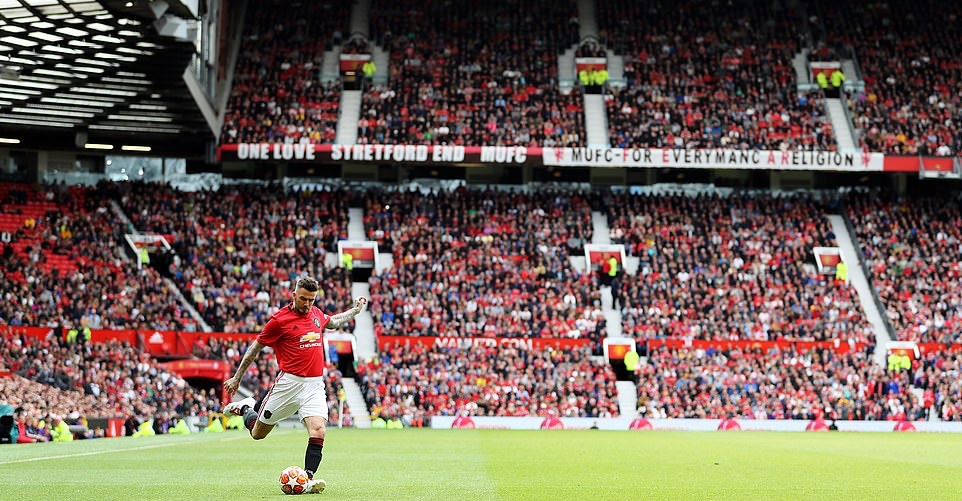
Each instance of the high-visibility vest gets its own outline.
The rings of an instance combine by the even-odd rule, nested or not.
[[[227,420],[226,428],[231,430],[236,429],[244,429],[245,427],[244,418],[241,416],[232,414]]]
[[[610,258],[609,259],[609,264],[610,266],[608,274],[610,277],[614,277],[617,275],[618,263],[617,259],[613,257],[612,257]]]
[[[578,74],[579,82],[584,86],[591,85],[592,81],[590,76],[587,70],[581,70]]]
[[[626,368],[629,372],[633,372],[636,370],[640,357],[636,351],[630,351],[625,354],[624,363]]]
[[[58,442],[62,442],[71,441],[74,439],[73,435],[69,428],[69,425],[65,422],[61,420],[60,423],[52,427],[50,431],[51,433],[52,441]]]
[[[179,419],[174,427],[169,428],[168,433],[177,435],[182,434],[190,434],[191,430],[184,419]]]
[[[823,89],[827,89],[828,87],[828,79],[825,73],[821,72],[817,74],[816,79],[817,84]]]
[[[607,69],[601,69],[596,72],[595,77],[595,81],[596,85],[604,85],[608,79],[609,75]]]
[[[152,436],[156,434],[153,428],[154,421],[152,419],[144,422],[138,427],[138,431],[133,434],[134,437]]]
[[[847,281],[847,265],[843,262],[839,262],[836,266],[836,279],[842,281]]]
[[[209,425],[205,428],[205,432],[225,432],[224,427],[221,421],[220,416],[212,416]]]
[[[831,75],[831,82],[832,86],[836,88],[840,87],[845,80],[845,76],[840,70],[836,69]]]

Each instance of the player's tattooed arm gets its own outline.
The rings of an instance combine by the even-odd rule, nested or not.
[[[362,296],[355,299],[353,307],[345,311],[332,316],[326,326],[327,329],[337,329],[344,325],[360,313],[368,302],[367,298]]]
[[[255,340],[249,347],[241,361],[234,375],[224,382],[224,387],[228,393],[234,393],[237,389],[243,376],[264,347],[265,346]]]

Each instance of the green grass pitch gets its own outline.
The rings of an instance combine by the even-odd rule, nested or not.
[[[332,500],[581,500],[714,499],[923,500],[962,499],[962,434],[600,431],[596,430],[540,431],[472,430],[378,430],[329,429],[320,476],[328,481],[328,490],[309,499]],[[243,432],[97,440],[38,445],[0,446],[0,501],[191,500],[243,501],[288,499],[277,487],[276,477],[286,465],[302,465],[307,433],[303,430],[281,429],[257,443]]]

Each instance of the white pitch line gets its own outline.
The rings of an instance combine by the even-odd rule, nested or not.
[[[182,442],[171,442],[171,443],[148,445],[137,447],[99,451],[95,451],[70,454],[13,460],[0,462],[0,465],[40,461],[87,456],[145,450],[150,449],[167,447],[177,445],[186,445]],[[218,441],[222,442],[236,439],[237,438],[226,438]]]

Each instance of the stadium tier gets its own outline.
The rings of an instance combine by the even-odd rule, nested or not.
[[[859,147],[893,154],[959,156],[962,141],[959,127],[961,115],[957,96],[961,78],[962,65],[956,56],[962,48],[955,21],[962,13],[962,8],[957,4],[933,2],[912,2],[901,0],[866,6],[858,2],[816,2],[822,15],[818,20],[825,47],[842,52],[857,60],[865,82],[864,92],[848,92],[846,97],[856,126],[861,132]]]
[[[624,60],[625,87],[613,89],[606,99],[610,143],[617,147],[704,148],[760,149],[764,150],[835,149],[835,138],[820,95],[800,92],[791,59],[800,49],[800,29],[805,24],[801,17],[775,9],[776,5],[745,2],[705,4],[701,2],[644,2],[626,6],[621,2],[599,1],[598,6],[600,25],[607,27],[604,37]]]
[[[243,38],[221,133],[220,143],[249,143],[308,140],[317,143],[334,142],[341,92],[341,86],[333,82],[322,82],[319,76],[325,51],[340,43],[350,14],[348,2],[288,2],[274,0],[265,2],[249,2]]]
[[[380,357],[358,367],[359,381],[372,412],[393,416],[406,415],[423,420],[425,416],[439,415],[450,416],[460,414],[481,416],[610,417],[619,416],[614,374],[606,363],[592,359],[590,347],[575,349],[508,347],[504,346],[485,349],[412,346],[402,341],[384,349]]]
[[[332,426],[427,426],[462,419],[479,426],[558,420],[705,420],[962,422],[959,354],[962,350],[962,223],[959,5],[936,2],[781,1],[446,0],[276,0],[240,2],[11,0],[0,4],[6,56],[0,74],[0,415],[14,413],[19,434],[39,442],[56,438],[61,420],[83,438],[168,430],[187,417],[196,428],[243,427],[247,406],[225,407],[239,383],[238,403],[273,392],[285,351],[268,349],[236,378],[230,377],[273,314],[295,300],[305,275],[319,282],[315,306],[337,319],[323,326],[323,314],[283,334],[314,354]],[[312,447],[323,433],[311,419]]]
[[[875,338],[852,285],[823,274],[812,261],[813,249],[838,245],[821,202],[806,195],[660,195],[656,194],[612,195],[605,199],[612,242],[626,245],[628,252],[639,259],[638,275],[615,281],[614,292],[622,308],[625,334],[637,337],[640,342],[650,338],[781,340],[840,340],[874,344]]]
[[[373,1],[371,7],[371,35],[389,54],[389,81],[365,90],[358,125],[358,142],[377,144],[421,144],[535,146],[579,146],[585,144],[583,106],[580,92],[561,92],[558,85],[558,55],[577,40],[577,24],[571,22],[577,11],[574,2],[520,1],[487,2],[468,0],[433,4],[407,0],[403,1]]]
[[[959,287],[962,276],[962,265],[957,258],[962,237],[962,218],[958,199],[898,197],[890,194],[865,193],[848,196],[846,205],[861,244],[874,287],[899,340],[924,343],[959,344],[962,325],[962,294]]]
[[[456,191],[425,194],[400,191],[370,192],[366,200],[366,233],[384,249],[392,251],[394,268],[371,278],[372,312],[377,320],[377,335],[426,335],[464,337],[585,337],[599,344],[606,324],[591,291],[597,278],[570,268],[569,255],[582,253],[581,245],[592,239],[590,202],[586,194],[553,192],[518,193],[484,190],[461,189]]]

